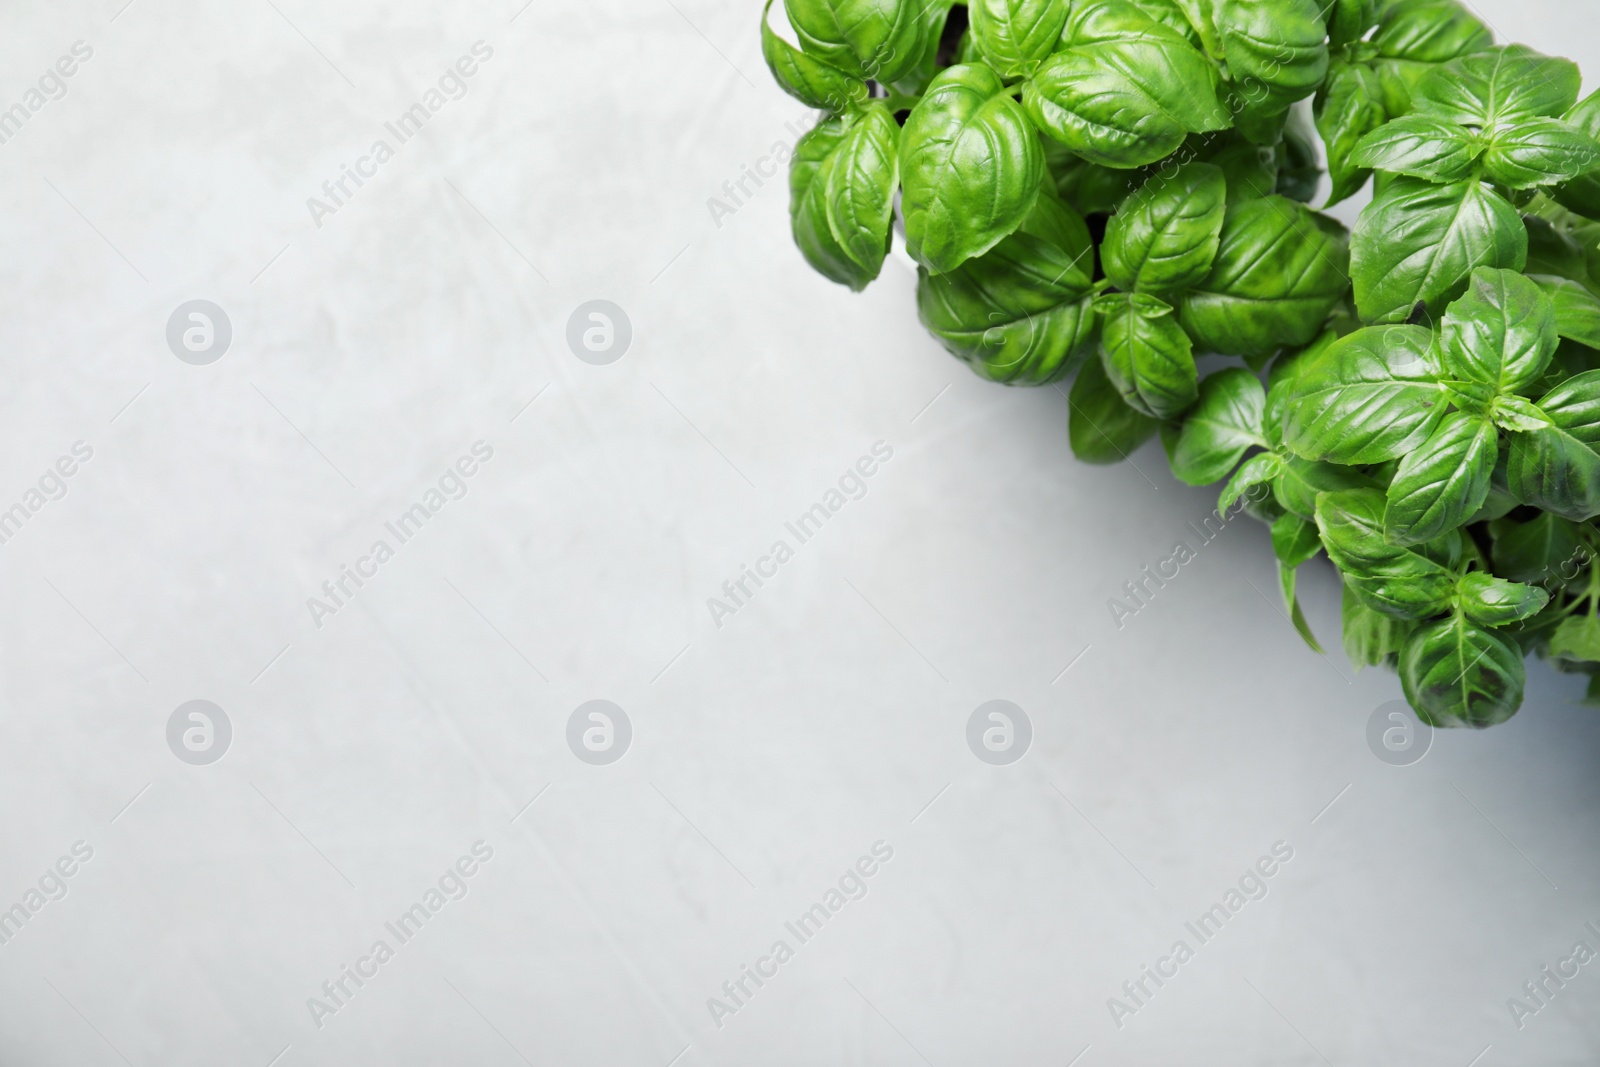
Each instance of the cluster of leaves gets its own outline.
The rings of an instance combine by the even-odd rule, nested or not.
[[[1600,692],[1600,393],[1600,221],[1600,93],[1581,102],[1577,67],[1519,46],[1501,47],[1458,0],[969,0],[784,0],[798,49],[763,20],[763,52],[780,87],[827,114],[796,146],[791,167],[792,231],[805,258],[824,276],[858,291],[879,275],[897,227],[918,269],[919,318],[949,351],[994,382],[1070,385],[1069,442],[1081,460],[1114,463],[1159,434],[1175,476],[1197,486],[1226,480],[1218,510],[1239,504],[1270,525],[1287,611],[1306,641],[1318,648],[1295,595],[1298,567],[1325,554],[1344,576],[1343,645],[1357,665],[1391,664],[1417,714],[1434,725],[1489,726],[1520,707],[1528,653],[1591,676],[1591,697]],[[1319,140],[1333,204],[1373,184],[1353,232],[1308,205],[1322,185]]]

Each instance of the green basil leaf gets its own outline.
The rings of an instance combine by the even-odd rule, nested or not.
[[[920,321],[954,354],[982,376],[1000,382],[1033,385],[1047,384],[1065,376],[1082,356],[1092,351],[1098,319],[1088,301],[1093,265],[1093,245],[1084,219],[1054,196],[1041,193],[1026,222],[987,253],[939,276],[919,267],[917,296]]]
[[[1236,471],[1220,495],[1217,507],[1218,513],[1226,513],[1242,497],[1255,488],[1276,479],[1283,470],[1284,462],[1282,456],[1272,452],[1263,452],[1252,456]]]
[[[1202,48],[1202,41],[1199,32],[1178,0],[1130,0],[1134,5],[1146,15],[1182,36],[1198,50]]]
[[[1576,375],[1557,386],[1537,402],[1538,407],[1549,417],[1554,424],[1587,446],[1600,447],[1600,369]]]
[[[1456,581],[1453,572],[1413,548],[1396,546],[1386,541],[1383,530],[1384,494],[1375,488],[1323,493],[1318,499],[1315,516],[1325,550],[1336,566],[1344,573],[1346,583],[1370,608],[1398,618],[1425,619],[1445,612],[1453,603]]]
[[[1327,28],[1317,0],[1212,0],[1212,14],[1231,78],[1247,99],[1260,102],[1270,110],[1281,109],[1312,94],[1321,83],[1328,68]]]
[[[889,84],[895,93],[909,97],[920,96],[932,79],[945,64],[940,62],[941,40],[955,0],[919,0],[918,5],[922,10],[925,27],[923,38],[923,50],[916,64]]]
[[[1600,456],[1590,447],[1559,428],[1553,427],[1512,435],[1507,458],[1507,474],[1512,492],[1523,502],[1575,521],[1581,521],[1600,515]]]
[[[1191,485],[1206,485],[1227,477],[1251,446],[1267,447],[1261,433],[1265,391],[1256,376],[1243,368],[1229,368],[1210,375],[1200,383],[1197,402],[1186,416],[1168,456],[1172,471],[1179,480]]]
[[[1570,210],[1591,218],[1600,217],[1600,165],[1557,187],[1550,191],[1553,198]],[[1600,90],[1581,101],[1563,116],[1563,121],[1593,138],[1600,139]]]
[[[1123,202],[1116,215],[1108,221],[1101,249],[1104,273],[1119,289],[1159,292],[1186,287],[1205,279],[1217,255],[1225,213],[1226,187],[1222,171],[1207,163],[1190,162],[1178,168],[1170,177],[1163,173],[1156,174]]]
[[[1203,351],[1250,356],[1267,356],[1282,347],[1304,345],[1317,336],[1326,320],[1348,291],[1348,254],[1344,242],[1324,228],[1320,217],[1296,201],[1275,195],[1228,206],[1216,259],[1209,274],[1181,299],[1180,322]]]
[[[1458,616],[1420,628],[1411,635],[1401,653],[1399,663],[1403,692],[1421,719],[1435,727],[1463,726],[1481,728],[1507,721],[1521,706],[1524,684],[1524,665],[1522,652],[1499,636]]]
[[[1512,432],[1528,432],[1542,429],[1553,424],[1552,420],[1534,403],[1522,397],[1514,395],[1504,395],[1494,399],[1488,413],[1497,427]]]
[[[1457,181],[1469,176],[1483,147],[1475,136],[1458,124],[1423,115],[1410,115],[1389,122],[1363,138],[1355,148],[1351,160],[1359,166],[1443,182]]]
[[[1335,341],[1297,371],[1297,394],[1287,400],[1283,417],[1283,439],[1288,448],[1305,458],[1347,464],[1375,464],[1400,457],[1425,440],[1445,410],[1446,399],[1435,379],[1439,371],[1431,332],[1421,326],[1368,327]]]
[[[1271,536],[1274,553],[1278,560],[1287,567],[1297,567],[1315,557],[1323,549],[1315,522],[1290,514],[1285,514],[1272,524]]]
[[[773,0],[767,0],[762,16],[761,35],[763,57],[775,80],[784,91],[808,106],[836,113],[843,112],[865,101],[868,95],[868,88],[864,80],[795,48],[771,29],[768,17]]]
[[[970,0],[968,10],[971,30],[977,46],[987,63],[1005,78],[1029,77],[1034,73],[1040,62],[1051,54],[1059,40],[1066,20],[1069,5],[1052,0]]]
[[[1212,90],[1213,67],[1185,38],[1124,0],[1081,0],[1073,5],[1059,49],[1024,86],[1023,103],[1036,126],[1092,162],[1111,167],[1130,168],[1157,162],[1179,148],[1188,134],[1224,129],[1230,122]]]
[[[1414,624],[1370,609],[1346,583],[1342,590],[1342,641],[1346,654],[1356,668],[1381,665],[1389,655],[1398,654]]]
[[[895,193],[899,185],[897,150],[899,127],[884,104],[874,103],[855,115],[836,151],[826,179],[827,218],[834,237],[847,256],[859,266],[865,275],[876,278],[888,250]]]
[[[993,247],[1022,223],[1038,195],[1044,171],[1043,149],[1027,118],[998,75],[985,65],[952,66],[938,75],[905,121],[900,140],[900,162],[903,179],[902,209],[908,253],[931,271],[940,274]]]
[[[1381,14],[1379,27],[1370,40],[1380,57],[1375,64],[1383,89],[1385,105],[1390,115],[1399,116],[1411,109],[1411,89],[1436,65],[1464,55],[1481,51],[1493,45],[1493,35],[1489,29],[1456,0],[1418,0],[1414,2],[1389,4]]]
[[[785,0],[785,10],[804,51],[827,63],[855,75],[885,83],[894,82],[914,68],[923,57],[926,28],[923,0]]]
[[[1378,483],[1368,476],[1353,468],[1336,464],[1309,460],[1296,456],[1288,456],[1281,472],[1273,483],[1274,498],[1286,512],[1308,521],[1314,521],[1317,498],[1324,493],[1352,489],[1376,487]]]
[[[1388,489],[1384,518],[1385,537],[1393,544],[1408,545],[1431,540],[1461,525],[1480,509],[1488,495],[1490,479],[1498,454],[1498,436],[1494,426],[1480,418],[1460,412],[1448,416],[1422,445],[1405,455]]]
[[[1507,459],[1507,477],[1512,492],[1524,502],[1578,523],[1600,514],[1600,456],[1594,448],[1600,441],[1600,370],[1577,375],[1558,386],[1537,403],[1540,408],[1552,421],[1552,425],[1536,431],[1512,434]]]
[[[1355,147],[1364,137],[1384,124],[1388,116],[1383,104],[1381,83],[1375,71],[1368,64],[1341,62],[1333,64],[1326,82],[1318,94],[1314,106],[1316,125],[1325,145],[1332,188],[1325,207],[1340,202],[1356,192],[1367,180],[1371,170],[1356,163],[1353,157]]]
[[[1566,618],[1551,634],[1549,649],[1552,657],[1565,662],[1600,662],[1600,619],[1591,614]]]
[[[1556,311],[1550,297],[1537,283],[1513,271],[1485,268],[1473,270],[1465,294],[1447,307],[1443,320],[1441,340],[1444,369],[1450,376],[1489,386],[1498,393],[1512,393],[1537,380],[1545,370],[1558,344]]]
[[[1520,522],[1503,517],[1491,523],[1489,529],[1492,540],[1492,556],[1495,570],[1515,582],[1555,583],[1558,587],[1577,577],[1592,554],[1584,545],[1577,524],[1547,512],[1542,512],[1530,521]]]
[[[1362,39],[1378,22],[1379,0],[1333,0],[1326,9],[1330,47],[1336,48]]]
[[[849,135],[851,123],[845,117],[823,121],[806,133],[796,144],[790,172],[791,204],[791,224],[794,240],[809,264],[822,275],[859,292],[877,276],[878,268],[868,269],[851,257],[835,235],[830,219],[828,192],[831,176],[839,160],[839,149]]]
[[[1482,51],[1493,45],[1493,33],[1457,0],[1413,0],[1413,2],[1381,4],[1378,28],[1370,40],[1382,57],[1434,64],[1443,63],[1460,56]]]
[[[1536,586],[1512,582],[1481,571],[1474,571],[1461,576],[1457,596],[1458,605],[1470,621],[1483,626],[1501,627],[1527,619],[1541,611],[1550,602],[1549,592]]]
[[[1591,136],[1555,119],[1522,119],[1498,127],[1490,134],[1483,160],[1488,175],[1502,185],[1515,189],[1524,189],[1553,184],[1578,177],[1600,163],[1600,147]]]
[[[1556,334],[1575,341],[1600,350],[1600,299],[1584,285],[1565,278],[1549,276],[1530,276],[1553,301]]]
[[[1522,45],[1509,45],[1455,59],[1429,72],[1415,87],[1413,103],[1415,112],[1470,126],[1492,128],[1504,123],[1520,123],[1535,117],[1557,117],[1570,109],[1577,100],[1582,81],[1577,65],[1565,59],[1546,56]]]
[[[1195,399],[1198,391],[1198,377],[1190,339],[1178,323],[1169,304],[1146,294],[1109,294],[1096,300],[1104,318],[1100,348],[1108,377],[1131,407],[1159,420],[1178,417]]]
[[[1365,321],[1404,321],[1419,301],[1433,307],[1460,292],[1473,268],[1483,266],[1522,270],[1526,261],[1528,237],[1518,212],[1510,204],[1475,180],[1441,185],[1417,178],[1397,177],[1389,181],[1361,213],[1351,240],[1355,301]]]
[[[1109,464],[1123,461],[1156,433],[1159,423],[1128,406],[1106,375],[1100,359],[1088,359],[1083,365],[1070,391],[1069,440],[1074,455],[1081,461],[1096,464]]]

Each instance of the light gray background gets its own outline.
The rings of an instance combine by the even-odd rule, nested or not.
[[[1577,681],[1533,665],[1525,709],[1506,727],[1442,736],[1416,767],[1386,767],[1366,748],[1364,724],[1398,683],[1306,651],[1277,610],[1266,530],[1238,521],[1119,632],[1105,602],[1209,510],[1215,493],[1177,486],[1154,447],[1115,469],[1070,460],[1062,393],[981,384],[920,331],[903,261],[858,297],[813,275],[790,244],[781,179],[715,225],[705,203],[806,117],[771,85],[758,55],[756,4],[697,0],[310,3],[306,0],[73,0],[10,10],[0,40],[0,104],[9,105],[80,38],[94,56],[0,153],[4,212],[0,508],[12,504],[78,439],[94,456],[0,553],[0,907],[10,906],[79,839],[94,856],[0,953],[0,1061],[12,1065],[522,1064],[1345,1065],[1592,1064],[1600,1050],[1600,968],[1590,966],[1519,1033],[1505,1001],[1600,922],[1600,730]],[[316,628],[305,602],[480,439],[495,457],[336,617]],[[739,614],[715,628],[704,603],[880,439],[894,458]],[[494,58],[345,208],[316,228],[305,204],[479,38]],[[1281,839],[1295,858],[1121,1030],[1105,1003]],[[480,838],[494,859],[335,1016],[312,1023],[311,998]],[[705,1005],[879,839],[895,856],[827,927],[719,1029]],[[1488,20],[1533,45],[1600,64],[1583,6],[1482,0]],[[964,745],[967,715],[1000,697],[1032,716],[1034,748],[1010,768],[982,765]],[[609,768],[580,763],[563,740],[568,714],[596,697],[627,709],[634,747]],[[590,367],[565,348],[568,314],[594,297],[625,307],[635,338],[620,363]],[[211,367],[180,363],[163,341],[168,314],[195,297],[227,309],[233,348]],[[235,735],[221,762],[192,768],[166,748],[167,716],[196,697],[224,707]],[[1330,571],[1305,571],[1312,624],[1336,648],[1338,596]]]

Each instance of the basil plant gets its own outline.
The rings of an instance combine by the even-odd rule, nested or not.
[[[763,16],[762,51],[781,89],[825,114],[795,147],[790,174],[792,231],[802,255],[822,275],[858,292],[878,276],[897,232],[918,269],[918,317],[947,350],[985,378],[1011,385],[1057,385],[1067,392],[1069,445],[1082,461],[1116,462],[1158,435],[1177,479],[1192,485],[1223,483],[1219,510],[1241,504],[1269,526],[1289,619],[1320,652],[1295,595],[1297,568],[1324,555],[1343,575],[1343,647],[1358,666],[1391,665],[1417,715],[1434,726],[1491,726],[1519,710],[1528,653],[1590,676],[1589,699],[1600,697],[1600,275],[1600,93],[1581,101],[1578,68],[1518,45],[1496,46],[1489,28],[1454,0],[911,0],[783,0],[797,48]],[[1373,193],[1352,232],[1320,211],[1368,185]]]

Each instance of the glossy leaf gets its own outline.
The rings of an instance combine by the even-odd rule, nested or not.
[[[1392,117],[1404,114],[1410,109],[1412,88],[1437,65],[1465,55],[1481,51],[1493,45],[1493,35],[1489,29],[1456,0],[1412,0],[1412,2],[1388,4],[1381,14],[1378,28],[1370,39],[1379,56],[1374,65],[1382,85],[1386,109]]]
[[[1044,170],[1043,152],[1034,129],[997,74],[985,65],[957,65],[940,73],[905,121],[900,140],[900,162],[903,180],[902,208],[908,253],[929,270],[939,274],[987,251],[1022,224],[1037,197]]]
[[[1347,656],[1356,668],[1381,665],[1388,656],[1398,653],[1414,624],[1376,611],[1368,607],[1346,583],[1342,590],[1342,642]]]
[[[1155,419],[1169,419],[1181,414],[1197,398],[1198,376],[1189,337],[1177,322],[1169,304],[1147,294],[1119,294],[1102,297],[1097,303],[1103,314],[1101,351],[1107,376],[1128,404]]]
[[[1348,254],[1344,242],[1326,228],[1321,218],[1299,203],[1280,196],[1269,196],[1228,206],[1217,255],[1210,273],[1181,299],[1180,322],[1202,351],[1265,357],[1282,348],[1307,344],[1320,332],[1328,316],[1348,292]]]
[[[1528,235],[1515,208],[1475,180],[1439,185],[1420,179],[1397,176],[1386,185],[1359,217],[1351,242],[1353,284],[1357,307],[1364,321],[1405,321],[1419,302],[1433,307],[1461,292],[1472,269],[1483,266],[1521,270],[1526,262]]]
[[[1512,393],[1537,380],[1547,367],[1558,343],[1556,311],[1550,298],[1538,284],[1516,272],[1481,267],[1473,271],[1466,292],[1444,312],[1441,338],[1443,362],[1447,376],[1487,385],[1498,393]]]
[[[763,13],[761,29],[762,53],[768,67],[779,86],[787,93],[808,106],[837,113],[864,102],[868,95],[868,87],[863,79],[794,47],[773,31],[768,21],[773,0],[767,0]]]
[[[1502,185],[1515,189],[1526,189],[1563,182],[1581,175],[1600,164],[1600,147],[1591,136],[1557,120],[1541,118],[1519,120],[1496,129],[1489,136],[1483,162],[1489,177]]]
[[[1552,420],[1537,405],[1523,397],[1512,395],[1502,395],[1493,400],[1487,411],[1488,416],[1499,428],[1513,432],[1528,432],[1542,429],[1552,424]]]
[[[1351,467],[1330,463],[1308,460],[1298,456],[1290,456],[1285,459],[1282,470],[1273,483],[1274,498],[1285,511],[1308,521],[1314,520],[1317,499],[1322,493],[1362,488],[1376,487],[1379,483],[1372,478]]]
[[[803,50],[827,63],[859,77],[889,84],[914,68],[922,58],[926,23],[924,19],[924,0],[785,0],[785,9]]]
[[[1460,125],[1429,116],[1413,115],[1395,119],[1365,136],[1354,149],[1351,160],[1359,166],[1443,182],[1457,181],[1469,176],[1483,147],[1478,138]]]
[[[1096,464],[1110,464],[1124,460],[1156,433],[1160,423],[1128,406],[1106,375],[1100,359],[1089,359],[1083,365],[1070,391],[1069,440],[1073,453],[1081,461]]]
[[[1326,148],[1329,175],[1332,186],[1327,202],[1330,206],[1349,197],[1367,181],[1371,170],[1357,163],[1353,157],[1355,147],[1364,137],[1384,124],[1389,116],[1383,104],[1381,83],[1375,71],[1367,64],[1339,62],[1333,66],[1315,102],[1316,125]]]
[[[1585,286],[1565,278],[1546,276],[1532,276],[1532,280],[1538,284],[1553,301],[1556,334],[1600,350],[1600,298]]]
[[[1286,401],[1282,426],[1285,445],[1305,458],[1347,464],[1379,463],[1402,456],[1424,440],[1443,413],[1446,398],[1435,380],[1438,370],[1431,332],[1419,326],[1365,328],[1334,342],[1298,370],[1296,394]]]
[[[1024,86],[1023,103],[1037,127],[1092,162],[1121,169],[1142,166],[1164,158],[1181,146],[1187,133],[1225,129],[1230,120],[1212,90],[1212,67],[1184,36],[1157,21],[1126,0],[1081,0],[1073,5],[1059,48]]]
[[[885,106],[876,102],[855,116],[835,152],[826,180],[827,218],[834,237],[845,253],[867,276],[876,277],[887,254],[895,193],[899,185],[897,150],[899,128]]]
[[[987,252],[940,276],[919,268],[917,297],[920,320],[953,354],[967,362],[979,375],[1001,382],[1034,385],[1051,383],[1067,374],[1080,356],[1091,350],[1098,321],[1088,301],[1093,267],[1093,245],[1083,218],[1052,195],[1041,194],[1023,227]]]
[[[1422,720],[1436,727],[1488,727],[1508,720],[1521,706],[1524,684],[1522,651],[1502,638],[1462,617],[1454,617],[1421,627],[1411,635],[1401,653],[1399,666],[1404,694]]]
[[[1380,3],[1376,0],[1334,0],[1326,6],[1327,26],[1330,46],[1335,48],[1360,39],[1376,25]]]
[[[1279,110],[1312,94],[1321,83],[1328,67],[1327,30],[1321,5],[1314,0],[1211,0],[1212,15],[1232,80],[1248,100],[1261,102],[1268,110]]]
[[[1455,0],[1411,0],[1411,2],[1382,4],[1378,28],[1370,39],[1381,57],[1434,64],[1443,63],[1460,56],[1481,51],[1494,45],[1492,31]]]
[[[1509,581],[1481,571],[1475,571],[1461,576],[1457,596],[1459,606],[1469,620],[1483,626],[1501,627],[1525,620],[1538,613],[1550,602],[1549,592],[1536,586]]]
[[[1256,487],[1266,484],[1281,474],[1284,466],[1284,459],[1275,452],[1263,452],[1249,458],[1234,474],[1220,494],[1217,509],[1218,513],[1226,513],[1242,497]]]
[[[1591,218],[1600,217],[1600,165],[1583,174],[1550,190],[1551,195],[1566,208]],[[1592,138],[1600,139],[1600,90],[1579,102],[1562,117],[1565,122]]]
[[[1029,77],[1034,73],[1040,62],[1051,54],[1059,40],[1068,12],[1068,5],[1057,0],[971,0],[968,6],[969,23],[976,46],[988,64],[1005,78]]]
[[[1443,613],[1453,604],[1456,581],[1450,570],[1415,549],[1390,544],[1383,535],[1384,495],[1374,488],[1324,493],[1317,501],[1316,520],[1325,551],[1344,574],[1347,585],[1371,608],[1397,618],[1421,620]]]
[[[1286,566],[1297,567],[1318,555],[1322,549],[1319,533],[1314,522],[1292,515],[1286,514],[1272,524],[1271,537],[1275,557]]]
[[[839,160],[838,150],[848,136],[850,125],[847,119],[831,119],[818,124],[797,142],[790,169],[791,223],[794,240],[809,264],[826,278],[860,292],[879,273],[876,268],[868,269],[854,259],[839,241],[829,220],[830,210],[828,191],[831,175]]]
[[[1157,173],[1123,202],[1116,215],[1108,221],[1101,249],[1104,269],[1112,284],[1123,290],[1161,292],[1193,285],[1206,277],[1217,255],[1225,213],[1226,186],[1221,170],[1209,164],[1195,162],[1182,165],[1171,175]]]
[[[1558,386],[1537,403],[1552,420],[1552,425],[1540,430],[1512,435],[1507,458],[1507,477],[1512,492],[1524,502],[1578,523],[1600,514],[1600,456],[1594,448],[1600,441],[1600,371],[1590,371],[1572,378]]]
[[[1418,84],[1413,94],[1414,113],[1465,125],[1492,129],[1502,123],[1519,123],[1535,117],[1557,117],[1570,109],[1577,100],[1582,80],[1577,65],[1567,60],[1546,56],[1520,45],[1498,47],[1450,61],[1429,72]]]
[[[1384,519],[1385,536],[1392,544],[1407,545],[1429,541],[1464,523],[1484,505],[1498,452],[1498,435],[1495,426],[1480,417],[1458,412],[1447,417],[1422,445],[1405,455],[1387,491]]]
[[[1229,368],[1210,375],[1200,383],[1197,402],[1185,418],[1168,458],[1175,477],[1191,485],[1208,485],[1229,475],[1250,447],[1266,447],[1267,443],[1261,434],[1265,391],[1254,374],[1241,368]]]

